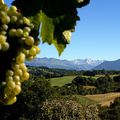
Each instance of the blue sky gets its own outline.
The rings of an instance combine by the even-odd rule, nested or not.
[[[120,13],[119,15],[120,7],[120,0],[114,0],[116,1],[110,0],[91,0],[90,4],[80,9],[78,9],[78,13],[81,19],[81,21],[77,22],[76,30],[72,35],[71,43],[70,43],[59,58],[57,51],[54,46],[49,46],[46,44],[40,44],[41,52],[38,57],[52,57],[62,59],[67,59],[71,60],[76,59],[81,59],[88,58],[106,60],[113,60],[120,59]],[[8,5],[12,0],[5,0],[5,1]]]

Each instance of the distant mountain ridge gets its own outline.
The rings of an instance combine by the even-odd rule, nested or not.
[[[113,61],[105,61],[92,69],[96,70],[103,70],[101,69],[108,70],[120,70],[120,59]]]
[[[50,68],[58,68],[63,69],[78,70],[90,70],[92,69],[103,62],[103,60],[99,60],[85,59],[68,60],[62,60],[54,58],[35,58],[37,59],[32,60],[34,61],[26,62],[27,65],[34,66],[44,66]]]

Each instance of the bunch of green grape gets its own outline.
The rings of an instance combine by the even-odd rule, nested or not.
[[[28,70],[25,64],[24,65],[25,60],[31,60],[35,58],[36,56],[40,51],[39,46],[38,48],[38,43],[33,34],[34,29],[34,25],[31,23],[29,19],[25,17],[19,12],[15,6],[11,6],[10,8],[6,5],[4,4],[0,6],[0,87],[0,102],[1,102],[6,105],[14,104],[12,103],[16,102],[16,98],[17,100],[16,96],[21,92],[21,83],[29,79],[29,75]]]

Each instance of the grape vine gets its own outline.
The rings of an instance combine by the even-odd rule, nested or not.
[[[46,42],[49,44],[54,44],[60,55],[66,46],[70,42],[71,32],[75,30],[76,21],[80,19],[77,15],[77,9],[76,11],[77,6],[81,7],[80,5],[84,6],[85,5],[89,3],[89,0],[82,0],[82,2],[79,0],[66,0],[64,3],[64,0],[59,1],[57,5],[59,8],[64,7],[60,5],[62,5],[66,6],[67,3],[70,7],[70,9],[58,10],[57,12],[54,10],[53,3],[49,4],[49,0],[41,0],[37,0],[35,5],[33,7],[32,12],[27,12],[29,11],[32,6],[32,2],[36,1],[31,0],[31,2],[27,2],[27,3],[23,0],[16,0],[11,4],[14,4],[10,7],[8,7],[5,3],[4,5],[4,0],[0,0],[0,102],[4,104],[5,105],[10,105],[17,101],[17,97],[16,97],[21,91],[21,83],[29,79],[29,75],[28,70],[24,62],[27,60],[31,60],[35,58],[38,53],[40,52],[40,48],[38,47],[39,43],[39,31],[41,26],[41,33],[40,34],[42,38],[43,43]],[[30,8],[26,8],[26,3],[31,6]],[[52,0],[52,3],[56,1]],[[41,3],[40,5],[37,3]],[[46,8],[47,5],[47,10]],[[64,11],[65,13],[62,12]]]
[[[29,19],[23,16],[22,15],[22,14],[18,12],[16,7],[15,6],[11,6],[9,9],[7,5],[4,4],[0,6],[0,59],[0,67],[1,69],[0,74],[1,88],[1,95],[0,93],[1,101],[2,103],[8,105],[14,103],[16,100],[16,95],[18,95],[21,91],[21,83],[24,81],[29,79],[29,74],[27,68],[24,63],[26,59],[31,60],[40,52],[40,50],[36,44],[37,38],[36,41],[32,35],[32,32],[34,28],[34,26],[30,21]]]

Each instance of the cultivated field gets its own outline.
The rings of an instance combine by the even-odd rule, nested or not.
[[[108,107],[112,101],[113,102],[115,98],[120,97],[120,92],[113,92],[112,93],[100,94],[92,95],[88,95],[84,96],[86,97],[97,102],[103,106],[107,105]]]
[[[62,86],[66,84],[73,82],[71,81],[77,76],[63,76],[65,77],[52,78],[50,79],[52,87],[53,86]]]

